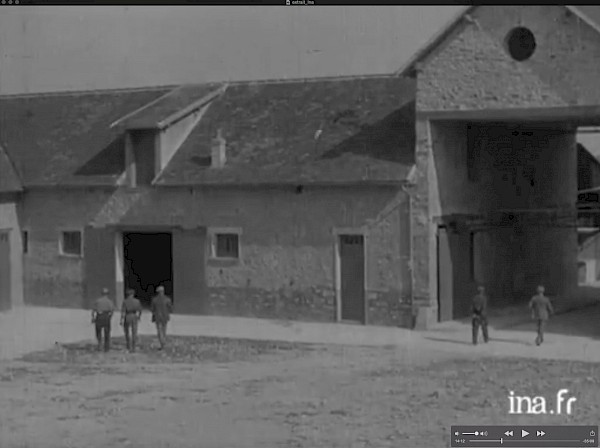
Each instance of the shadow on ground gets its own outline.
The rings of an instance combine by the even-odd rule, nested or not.
[[[546,333],[576,337],[586,337],[594,339],[600,339],[600,305],[594,304],[571,311],[560,313],[551,317],[547,325]],[[501,331],[536,332],[536,323],[532,320],[527,306],[509,308],[508,310],[493,310],[488,317],[490,332]],[[441,323],[431,331],[443,333],[450,331],[466,331],[471,325],[471,317],[459,320]]]
[[[519,345],[530,346],[534,344],[523,340],[514,339],[500,338],[490,337],[490,343],[501,343]],[[452,343],[452,344],[472,346],[472,342],[469,340],[460,341],[441,338],[431,337],[425,337],[425,339],[438,342]],[[482,341],[479,341],[479,345],[483,343]]]
[[[244,360],[252,360],[264,355],[275,354],[307,352],[318,350],[318,346],[306,344],[272,341],[265,341],[196,336],[171,336],[164,350],[160,350],[156,338],[151,336],[140,336],[135,354],[127,351],[124,337],[113,338],[111,342],[111,348],[109,352],[98,351],[96,343],[86,343],[58,344],[50,350],[34,352],[24,356],[19,360],[29,362],[64,362],[93,365],[121,362],[152,363],[170,363],[225,362]]]

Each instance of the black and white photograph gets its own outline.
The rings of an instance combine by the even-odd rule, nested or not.
[[[196,2],[117,4],[0,0],[0,448],[313,448],[598,447],[600,412],[600,6],[538,5],[362,3],[302,0],[230,4]]]

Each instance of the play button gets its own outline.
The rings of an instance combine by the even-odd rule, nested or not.
[[[525,437],[530,434],[530,433],[524,430],[522,430],[521,433],[521,437]]]
[[[537,436],[544,436],[545,434],[545,432],[543,431],[537,431]]]

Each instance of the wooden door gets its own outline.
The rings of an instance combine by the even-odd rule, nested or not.
[[[111,300],[115,301],[116,293],[116,245],[115,232],[111,229],[86,227],[84,231],[84,301],[83,306],[89,309],[92,305],[95,299],[99,297],[103,288],[108,288]]]
[[[173,280],[174,286],[173,291],[174,309],[177,314],[201,314],[205,312],[206,294],[206,276],[205,272],[206,260],[206,228],[186,230],[178,230],[173,232]]]
[[[438,265],[438,320],[442,322],[452,320],[454,307],[454,273],[451,254],[450,241],[447,229],[440,227],[438,231],[437,241],[438,251],[437,255]]]
[[[364,237],[361,235],[341,235],[339,239],[341,274],[341,316],[342,320],[355,321],[365,323],[365,270],[364,247]]]
[[[11,275],[10,252],[10,231],[0,231],[0,311],[4,311],[11,308]]]

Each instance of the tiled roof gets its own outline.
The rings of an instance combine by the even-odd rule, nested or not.
[[[370,181],[404,181],[414,161],[414,102],[415,90],[413,81],[393,76],[360,77],[281,81],[241,82],[231,84],[213,101],[202,119],[177,152],[158,180],[159,185],[192,184],[317,182],[322,183],[340,183]],[[24,185],[115,185],[124,169],[124,127],[152,126],[218,89],[217,83],[173,88],[158,88],[0,97],[0,143],[4,145]],[[227,163],[223,169],[210,168],[210,147],[219,129],[227,144]]]
[[[12,162],[3,147],[0,144],[0,193],[12,193],[22,191],[22,185],[18,175],[13,166]]]
[[[161,121],[199,100],[205,97],[219,87],[219,84],[213,83],[212,84],[192,85],[184,85],[174,90],[159,98],[139,111],[133,111],[133,114],[121,123],[125,127],[131,129],[155,128]]]
[[[63,183],[114,184],[121,173],[124,165],[122,148],[119,144],[120,130],[110,127],[111,123],[170,91],[172,87],[145,89],[29,95],[13,95],[0,97],[0,141],[11,158],[24,185],[54,185]],[[77,173],[86,175],[77,177]]]
[[[157,184],[284,183],[300,182],[339,183],[370,181],[404,181],[413,162],[414,144],[414,86],[413,81],[393,76],[381,76],[278,82],[239,83],[228,85],[227,90],[212,103],[199,124],[176,154],[159,179]],[[211,145],[219,130],[226,141],[226,167],[217,169],[209,167]]]

